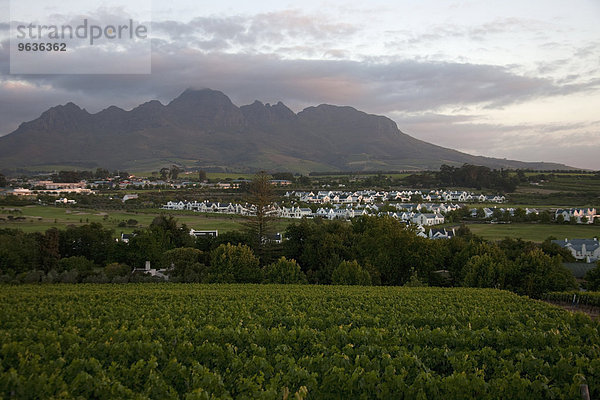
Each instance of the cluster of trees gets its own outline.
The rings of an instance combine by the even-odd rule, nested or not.
[[[165,167],[161,168],[159,172],[161,179],[165,180],[169,179],[172,180],[176,180],[181,172],[183,172],[183,169],[182,169],[176,165],[172,165],[169,169],[169,167]]]
[[[124,177],[128,177],[129,173],[125,171],[120,171],[116,170],[111,173],[108,169],[98,168],[94,171],[88,170],[63,170],[51,175],[50,179],[54,182],[66,183],[79,182],[83,180],[89,181],[91,180],[106,179],[112,177],[119,176]]]
[[[472,234],[465,228],[460,230],[461,235],[448,240],[433,241],[417,236],[412,229],[392,218],[382,217],[361,217],[353,220],[350,224],[334,221],[327,223],[316,220],[306,220],[290,225],[286,233],[287,239],[284,244],[284,256],[296,259],[306,273],[310,283],[332,283],[333,271],[341,261],[355,261],[368,273],[373,284],[382,285],[406,285],[415,275],[421,281],[429,285],[487,287],[506,289],[522,294],[538,296],[547,291],[567,289],[577,287],[572,274],[562,266],[562,260],[573,261],[572,255],[549,241],[539,244],[520,240],[506,239],[497,243],[488,242]]]
[[[527,180],[524,172],[519,170],[516,174],[512,174],[507,170],[491,170],[489,167],[465,164],[460,167],[455,167],[447,165],[442,165],[439,171],[430,171],[420,174],[414,174],[405,178],[405,182],[414,187],[432,187],[436,186],[441,187],[464,187],[475,188],[479,190],[484,188],[493,189],[503,192],[513,192],[519,183]]]
[[[285,235],[287,239],[281,244],[256,239],[256,230],[234,231],[215,237],[193,238],[185,225],[179,225],[172,216],[160,216],[146,229],[137,231],[128,244],[113,240],[113,232],[96,223],[61,230],[50,229],[44,233],[26,233],[16,230],[0,230],[0,274],[4,282],[120,282],[145,280],[150,278],[130,274],[134,267],[141,267],[149,260],[153,267],[168,268],[171,280],[190,282],[256,282],[332,284],[414,285],[419,283],[438,286],[463,286],[499,288],[537,297],[548,291],[560,291],[575,288],[576,284],[570,272],[562,266],[562,260],[573,261],[570,253],[549,241],[539,244],[520,240],[506,239],[497,243],[491,243],[471,234],[466,228],[460,230],[461,235],[448,240],[431,241],[417,236],[413,228],[389,217],[359,217],[349,223],[343,221],[303,220],[289,225]]]

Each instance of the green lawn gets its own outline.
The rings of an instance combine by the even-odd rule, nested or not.
[[[600,227],[591,225],[529,224],[524,224],[512,223],[510,224],[469,224],[468,227],[474,233],[488,240],[498,240],[506,237],[515,238],[520,238],[531,241],[540,242],[544,241],[548,236],[553,236],[558,239],[571,238],[590,238],[596,236],[600,236]]]
[[[222,232],[241,229],[244,220],[241,216],[217,214],[202,214],[189,211],[169,211],[154,209],[148,209],[128,212],[120,211],[68,208],[49,206],[35,206],[20,207],[0,207],[0,228],[17,228],[27,232],[44,231],[53,227],[63,229],[68,225],[82,225],[87,223],[98,222],[104,226],[115,230],[115,234],[130,233],[135,229],[148,227],[154,218],[162,213],[166,213],[174,216],[180,224],[184,223],[190,228],[201,230],[211,230],[215,229]],[[274,226],[279,232],[283,232],[291,220],[282,219],[275,221]],[[139,223],[135,226],[119,227],[118,223],[134,219]],[[25,220],[17,221],[9,221],[8,216],[19,217],[25,217]],[[21,213],[10,212],[19,209]]]

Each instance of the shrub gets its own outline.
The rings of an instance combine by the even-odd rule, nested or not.
[[[416,272],[413,267],[411,275],[409,279],[403,286],[406,287],[424,287],[428,286],[427,284],[421,281],[418,277],[417,272]]]
[[[119,263],[112,263],[107,265],[104,269],[104,273],[111,282],[114,278],[119,277],[123,277],[129,275],[131,272],[131,268],[127,264]]]
[[[222,244],[211,252],[210,257],[211,263],[208,272],[207,280],[211,282],[217,282],[230,283],[234,282],[245,283],[257,283],[261,281],[262,275],[258,260],[252,251],[248,246],[239,244],[235,246],[228,243],[229,244]]]
[[[368,272],[360,266],[356,260],[352,261],[342,261],[333,272],[332,277],[332,283],[340,285],[371,285],[371,278]]]
[[[598,261],[596,267],[588,271],[585,276],[586,284],[586,289],[590,290],[591,291],[596,291],[600,290],[600,261]]]
[[[268,265],[263,268],[263,276],[264,274],[263,282],[266,283],[293,284],[303,284],[307,283],[306,275],[303,273],[300,267],[294,259],[289,260],[282,256],[277,262]]]
[[[95,266],[94,262],[90,260],[83,256],[74,256],[61,259],[58,264],[59,271],[69,271],[74,270],[82,274],[88,273],[92,271]]]

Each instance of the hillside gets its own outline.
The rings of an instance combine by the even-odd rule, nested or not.
[[[207,89],[199,90],[188,89],[165,106],[154,99],[127,112],[113,105],[93,115],[73,103],[52,107],[35,120],[21,124],[14,132],[0,138],[0,169],[7,170],[22,168],[45,169],[67,165],[83,168],[101,167],[135,169],[156,168],[162,164],[179,163],[189,167],[251,171],[258,169],[271,169],[299,172],[322,170],[380,170],[435,169],[442,164],[459,165],[469,163],[497,168],[569,169],[561,163],[531,163],[474,156],[438,146],[416,139],[400,131],[395,122],[386,117],[368,114],[347,106],[320,105],[295,113],[281,102],[271,105],[256,101],[249,105],[238,107],[222,92]]]

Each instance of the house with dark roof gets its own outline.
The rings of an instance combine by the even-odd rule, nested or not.
[[[431,228],[428,233],[428,238],[431,239],[449,239],[455,236],[456,235],[455,230],[454,228],[449,229],[443,228]]]
[[[598,238],[588,239],[570,239],[565,238],[564,240],[552,240],[552,242],[557,244],[562,247],[568,249],[577,260],[586,260],[586,262],[594,262],[600,259],[600,243],[598,242]]]

